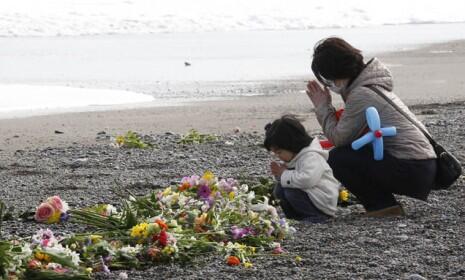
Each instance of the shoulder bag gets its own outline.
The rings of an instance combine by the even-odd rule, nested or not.
[[[462,169],[461,164],[456,158],[442,146],[434,140],[430,134],[397,105],[379,89],[378,89],[376,85],[369,85],[365,86],[371,89],[395,108],[399,112],[406,118],[424,134],[431,144],[437,156],[437,171],[435,181],[433,188],[435,190],[447,189],[460,177],[462,173]]]

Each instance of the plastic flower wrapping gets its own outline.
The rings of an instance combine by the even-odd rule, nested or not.
[[[160,262],[184,262],[192,260],[207,253],[218,254],[224,258],[225,265],[241,266],[248,268],[253,266],[252,261],[253,256],[266,254],[273,255],[285,253],[280,242],[284,239],[290,237],[295,230],[285,219],[279,217],[274,206],[270,205],[267,191],[262,190],[270,186],[261,184],[250,187],[234,179],[218,179],[212,172],[205,172],[202,177],[195,175],[183,178],[178,184],[138,197],[128,191],[129,196],[122,199],[119,210],[111,205],[97,205],[82,209],[69,210],[71,222],[86,225],[93,229],[93,233],[67,235],[58,239],[48,230],[38,232],[32,239],[28,251],[15,261],[6,261],[9,265],[6,272],[21,276],[33,272],[43,272],[66,275],[67,279],[87,279],[94,272],[107,272],[120,269],[141,268]],[[5,250],[8,257],[13,256],[11,251]],[[33,279],[55,279],[37,277]]]

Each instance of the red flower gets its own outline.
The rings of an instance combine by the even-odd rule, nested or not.
[[[168,243],[168,235],[165,230],[162,230],[159,235],[154,235],[152,240],[155,242],[156,241],[163,247],[165,247]]]
[[[239,263],[241,263],[239,258],[235,256],[229,256],[227,259],[227,264],[231,266],[237,266],[241,264]]]

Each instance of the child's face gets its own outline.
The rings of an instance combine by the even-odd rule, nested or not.
[[[275,148],[271,148],[271,151],[281,160],[285,162],[289,162],[293,159],[295,155],[293,152],[283,149]]]

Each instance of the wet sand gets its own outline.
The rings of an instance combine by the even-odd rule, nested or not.
[[[71,113],[32,117],[0,120],[0,149],[7,154],[19,150],[29,150],[38,148],[70,146],[74,143],[87,144],[95,144],[97,132],[103,131],[111,135],[123,134],[130,129],[145,134],[151,133],[155,134],[167,132],[184,133],[193,128],[204,133],[228,133],[239,127],[241,131],[262,133],[264,125],[283,114],[290,113],[300,115],[305,121],[304,123],[309,130],[318,130],[318,125],[314,117],[310,103],[304,92],[306,76],[292,81],[279,81],[282,94],[278,91],[272,96],[243,97],[239,99],[190,103],[189,105],[94,112]],[[415,50],[378,54],[378,58],[389,66],[393,73],[396,92],[408,105],[436,103],[444,103],[465,99],[465,83],[463,76],[465,69],[465,41],[454,41],[421,47]],[[263,85],[257,81],[257,89]],[[54,131],[64,132],[58,134]]]

